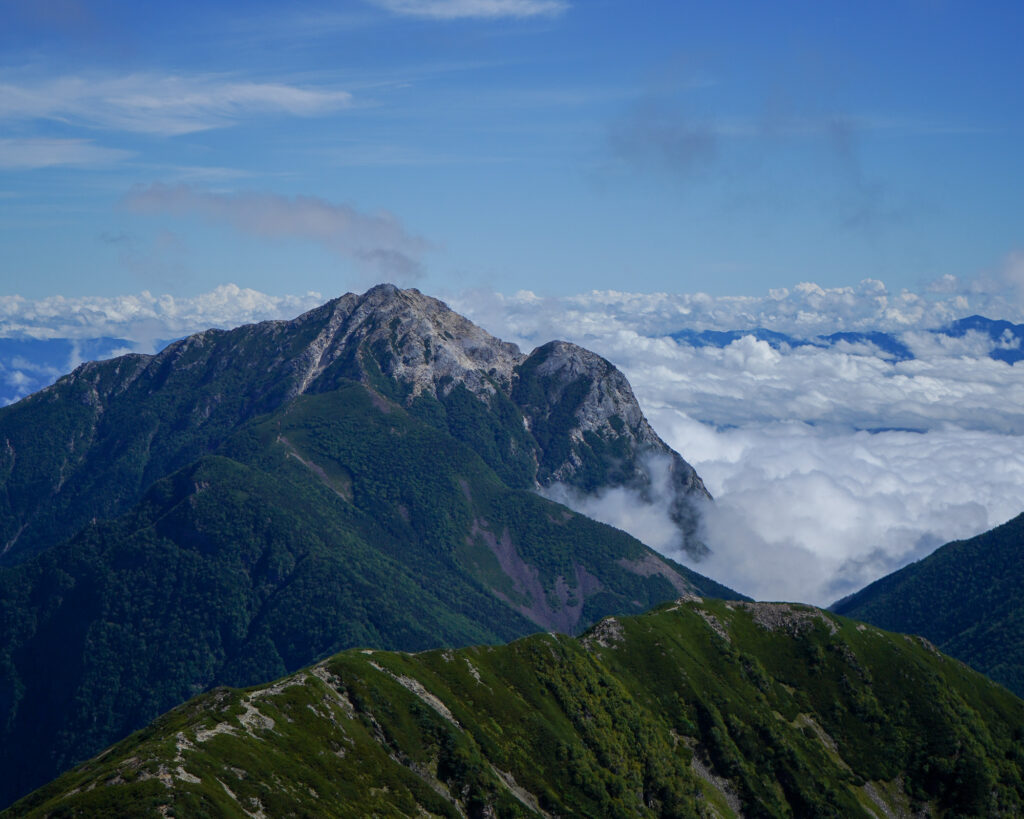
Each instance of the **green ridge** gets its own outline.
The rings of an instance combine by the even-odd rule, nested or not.
[[[581,639],[543,633],[508,644],[410,654],[352,649],[268,686],[245,690],[221,688],[198,697],[13,806],[4,816],[145,816],[600,816],[604,817],[819,816],[1017,816],[1024,810],[1024,702],[918,639],[893,634],[805,606],[688,599],[668,604],[647,615],[605,619]]]

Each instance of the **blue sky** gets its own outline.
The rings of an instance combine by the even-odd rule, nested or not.
[[[1024,4],[909,0],[882,2],[621,2],[614,0],[360,0],[341,2],[152,4],[111,0],[0,0],[0,268],[3,295],[83,297],[148,292],[187,296],[230,282],[274,295],[315,291],[328,297],[385,279],[439,293],[478,288],[562,295],[593,289],[754,294],[807,281],[834,288],[877,278],[893,289],[927,290],[928,282],[990,280],[1024,248],[1024,49]]]

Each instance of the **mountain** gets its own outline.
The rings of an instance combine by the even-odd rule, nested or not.
[[[785,345],[793,348],[813,345],[812,341],[780,332],[758,327],[745,330],[707,330],[699,331],[691,329],[686,329],[670,333],[671,338],[688,346],[697,348],[708,347],[723,348],[746,336],[751,336],[760,341],[764,341],[776,350]]]
[[[832,610],[888,629],[922,635],[946,652],[1024,696],[1024,565],[1020,552],[1024,544],[1024,514],[973,538],[944,545],[930,555],[883,578],[833,605]]]
[[[421,293],[380,286],[361,296],[347,295],[290,322],[272,322],[190,336],[154,356],[131,355],[82,366],[52,386],[0,411],[0,528],[5,555],[0,578],[0,806],[212,685],[253,685],[354,645],[410,651],[513,639],[540,629],[576,633],[609,613],[637,612],[683,593],[736,598],[740,595],[660,556],[620,530],[596,523],[536,494],[536,487],[561,481],[585,490],[621,483],[643,489],[650,457],[665,459],[675,474],[681,538],[695,527],[695,500],[706,496],[698,476],[649,428],[623,375],[604,359],[572,345],[554,341],[525,356]]]
[[[841,344],[858,346],[896,362],[914,359],[914,355],[908,346],[895,335],[878,331],[860,332],[845,331],[805,338],[763,328],[753,328],[746,330],[716,331],[680,330],[669,335],[676,341],[695,348],[709,347],[724,348],[741,338],[748,336],[767,343],[774,349],[808,347],[830,348]],[[945,331],[931,331],[940,333]]]
[[[1012,364],[1018,361],[1024,360],[1024,351],[1021,346],[1024,341],[1024,325],[1016,324],[1003,320],[994,320],[977,315],[952,322],[945,330],[945,334],[954,337],[962,337],[971,331],[987,336],[994,343],[994,347],[989,354],[991,358]]]
[[[605,619],[580,639],[543,633],[503,646],[406,654],[352,649],[269,685],[247,690],[218,688],[191,701],[15,805],[3,816],[439,816],[766,817],[1019,816],[1024,810],[1024,702],[918,638],[889,633],[805,606],[701,600],[690,596],[642,616]]]
[[[572,344],[554,341],[525,356],[514,345],[499,341],[438,301],[414,291],[381,284],[361,296],[348,294],[289,322],[266,322],[229,331],[209,330],[170,345],[155,356],[133,355],[83,365],[57,383],[0,412],[0,469],[5,491],[0,501],[0,562],[9,565],[76,533],[90,519],[121,514],[137,502],[151,483],[216,448],[243,423],[284,406],[298,395],[328,392],[344,381],[357,381],[405,407],[413,415],[469,444],[511,487],[530,488],[562,481],[588,492],[599,487],[627,485],[643,491],[652,481],[646,459],[657,455],[669,461],[681,538],[697,554],[695,501],[709,497],[695,471],[657,436],[642,414],[625,377],[606,360]]]

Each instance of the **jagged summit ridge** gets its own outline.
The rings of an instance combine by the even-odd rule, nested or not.
[[[269,323],[269,333],[316,333],[290,365],[288,397],[332,388],[339,371],[374,387],[375,371],[404,386],[402,401],[411,406],[422,394],[445,402],[459,385],[492,409],[497,392],[511,398],[522,414],[522,424],[534,439],[552,437],[552,425],[563,425],[557,435],[568,439],[563,458],[545,457],[548,452],[533,452],[533,484],[540,488],[563,482],[589,493],[607,486],[629,486],[649,500],[653,478],[648,460],[653,455],[666,460],[673,500],[671,510],[682,531],[681,544],[697,557],[706,550],[696,539],[697,514],[692,501],[711,498],[696,472],[657,435],[643,414],[626,377],[606,359],[571,342],[556,340],[540,346],[527,356],[515,344],[498,339],[440,301],[413,289],[401,289],[391,284],[379,284],[361,295],[348,293],[289,322]],[[596,448],[615,450],[595,455]],[[509,457],[523,454],[521,447]]]
[[[413,399],[425,390],[436,395],[439,382],[462,383],[475,394],[494,392],[494,380],[507,387],[513,370],[525,357],[516,345],[499,340],[437,300],[414,289],[402,290],[390,284],[381,284],[361,295],[347,294],[296,319],[296,326],[311,321],[324,324],[323,329],[295,363],[301,375],[295,394],[307,391],[327,368],[355,346],[376,350],[389,346],[393,355],[387,357],[385,375],[411,384],[409,399]]]
[[[464,383],[475,391],[493,392],[493,385],[481,377],[484,373],[508,386],[513,368],[526,358],[515,344],[501,341],[439,301],[414,289],[402,290],[390,284],[380,284],[361,295],[348,293],[291,320],[267,321],[226,331],[214,329],[199,332],[172,344],[154,356],[132,354],[116,359],[126,366],[120,388],[125,389],[146,371],[153,373],[176,364],[191,353],[216,346],[227,335],[249,334],[264,344],[265,367],[289,382],[286,398],[317,390],[317,380],[337,361],[355,348],[388,345],[399,355],[387,359],[388,376],[412,383],[411,398],[426,389],[435,392],[439,381]],[[85,362],[69,378],[89,379],[103,362]],[[297,350],[288,342],[301,338],[305,342]]]
[[[696,472],[658,436],[645,418],[625,376],[605,358],[570,342],[553,340],[524,355],[516,345],[499,340],[441,302],[414,289],[403,290],[384,283],[359,296],[349,294],[325,306],[329,313],[325,330],[334,336],[317,343],[316,361],[300,381],[301,391],[318,389],[317,377],[328,383],[331,363],[353,359],[363,382],[373,384],[373,369],[406,386],[404,402],[411,406],[424,394],[439,400],[451,414],[452,391],[461,386],[494,411],[499,393],[511,400],[532,440],[522,441],[513,433],[501,454],[505,460],[522,461],[525,450],[531,450],[531,482],[538,488],[562,482],[586,492],[626,485],[650,500],[653,480],[650,457],[662,458],[667,466],[672,515],[680,527],[680,544],[696,557],[707,551],[697,538],[698,513],[694,503],[711,498]]]

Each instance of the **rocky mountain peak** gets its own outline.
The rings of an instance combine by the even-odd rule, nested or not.
[[[587,384],[586,392],[579,404],[577,412],[581,432],[624,427],[634,431],[645,443],[652,443],[658,439],[644,417],[626,377],[612,364],[597,354],[570,342],[552,341],[535,349],[529,358],[537,363],[531,375],[545,383],[549,401],[559,402],[576,385]]]
[[[112,512],[139,496],[149,475],[180,466],[204,451],[212,451],[240,425],[302,396],[328,392],[356,380],[432,425],[471,445],[510,487],[545,488],[561,483],[588,494],[619,486],[636,490],[646,500],[670,494],[673,516],[680,525],[680,546],[698,556],[704,549],[696,537],[698,513],[694,502],[709,497],[694,469],[657,436],[644,417],[625,376],[607,360],[572,343],[554,340],[525,356],[515,344],[501,341],[431,296],[385,283],[360,294],[348,293],[290,321],[272,321],[228,330],[208,330],[174,343],[155,356],[134,355],[86,365],[27,402],[42,401],[61,414],[79,406],[67,443],[51,448],[54,494],[79,481],[97,494],[97,503]],[[46,513],[52,500],[43,492],[29,520],[12,520],[0,525],[0,540],[11,553],[34,549],[81,524],[79,513],[68,519]],[[122,449],[102,457],[87,444],[115,434],[127,424],[140,427],[138,441],[125,439]],[[94,468],[117,473],[109,458],[122,459],[132,481],[124,491],[106,491],[104,479],[90,477]],[[19,453],[30,445],[11,443]],[[666,462],[669,486],[663,488]]]
[[[335,361],[348,357],[366,380],[372,380],[372,369],[407,385],[410,401],[425,391],[432,395],[459,382],[476,395],[494,393],[494,381],[508,388],[513,369],[524,358],[517,345],[499,340],[448,307],[444,302],[425,295],[415,289],[402,290],[390,284],[380,284],[361,295],[348,294],[300,317],[296,322],[316,322],[323,327],[303,353],[298,367],[302,374],[296,384],[295,395],[314,388],[314,382]]]
[[[569,447],[546,447],[538,465],[537,482],[542,488],[561,483],[587,493],[599,492],[608,487],[624,487],[634,490],[645,503],[653,503],[659,495],[679,529],[678,547],[699,558],[708,551],[697,535],[700,503],[711,498],[695,470],[657,435],[643,414],[627,379],[615,366],[597,354],[569,342],[555,340],[535,349],[517,368],[513,396],[524,413],[531,432],[537,440],[567,441]]]
[[[571,342],[555,340],[524,355],[516,345],[496,338],[442,302],[418,291],[381,283],[360,295],[349,293],[289,322],[286,337],[308,339],[292,358],[289,397],[334,389],[339,378],[356,379],[409,408],[417,408],[429,422],[456,435],[472,434],[489,464],[512,484],[542,488],[562,483],[587,493],[621,485],[633,489],[647,502],[668,492],[671,514],[680,527],[680,546],[696,557],[707,551],[696,535],[699,515],[694,502],[711,498],[695,470],[660,438],[647,421],[625,376],[608,360]]]

